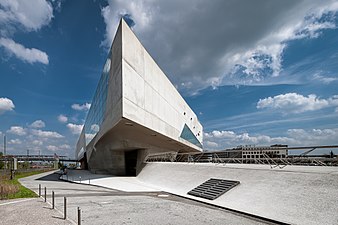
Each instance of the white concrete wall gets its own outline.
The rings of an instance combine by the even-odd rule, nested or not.
[[[203,128],[198,120],[196,115],[190,108],[156,63],[144,48],[127,24],[122,20],[114,39],[111,49],[111,60],[108,91],[104,119],[96,136],[88,144],[82,134],[77,144],[76,157],[83,146],[86,146],[87,158],[89,160],[91,154],[96,150],[94,147],[102,137],[115,127],[124,118],[131,120],[140,125],[148,128],[179,142],[202,152],[201,148],[179,137],[186,123],[202,145],[203,141]],[[103,151],[110,151],[114,146],[122,149],[124,144],[120,137],[119,143],[113,141],[106,140],[106,149],[100,149]],[[142,146],[141,142],[136,146]],[[133,139],[128,141],[132,143]]]
[[[119,29],[116,34],[111,48],[112,53],[111,56],[111,64],[109,80],[108,79],[109,84],[107,98],[106,109],[103,122],[99,134],[97,135],[97,139],[101,138],[104,134],[117,124],[122,118],[122,70],[121,66],[122,58],[122,31],[123,30]]]
[[[94,149],[92,148],[95,144],[103,135],[117,124],[122,118],[122,71],[121,67],[122,57],[122,30],[118,29],[113,42],[111,49],[112,53],[110,58],[111,62],[109,70],[109,77],[108,81],[109,83],[107,96],[106,103],[106,108],[104,114],[104,120],[103,120],[99,131],[96,136],[92,139],[90,143],[87,143],[85,138],[84,131],[84,127],[83,129],[77,145],[75,156],[76,158],[79,152],[84,144],[87,155],[87,159],[89,160],[91,154]]]
[[[155,131],[185,144],[201,151],[201,149],[180,137],[182,131],[185,124],[189,127],[199,141],[203,144],[203,128],[198,120],[196,115],[191,109],[156,63],[144,48],[137,38],[124,21],[122,21],[122,67],[123,117],[134,121]]]

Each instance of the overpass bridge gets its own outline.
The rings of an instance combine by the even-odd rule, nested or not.
[[[68,158],[65,156],[60,156],[55,154],[53,155],[10,155],[0,156],[0,161],[12,161],[14,158],[18,160],[16,161],[46,161],[51,162],[55,161],[64,162],[78,162],[77,160]]]

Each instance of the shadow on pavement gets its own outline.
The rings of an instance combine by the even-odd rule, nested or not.
[[[50,181],[61,181],[59,178],[61,174],[58,172],[54,172],[54,173],[41,177],[35,180]]]

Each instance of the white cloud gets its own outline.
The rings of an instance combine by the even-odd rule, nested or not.
[[[329,12],[338,12],[338,2],[329,0],[318,1],[314,0],[304,1],[274,1],[270,2],[264,1],[257,2],[253,1],[181,1],[177,0],[169,1],[136,0],[126,1],[120,1],[108,0],[108,6],[104,7],[101,12],[106,24],[106,31],[104,43],[107,47],[111,44],[119,19],[122,15],[129,14],[135,23],[133,29],[142,42],[177,87],[188,90],[192,93],[207,86],[216,86],[226,84],[259,84],[271,78],[278,77],[282,70],[283,52],[290,40],[305,38],[317,38],[324,29],[332,29],[336,28],[334,16]]]
[[[34,145],[40,146],[43,145],[43,142],[39,140],[33,140],[32,143]]]
[[[45,125],[44,121],[40,120],[38,120],[34,121],[31,125],[30,123],[30,127],[35,128],[44,128],[45,126]]]
[[[219,149],[232,148],[241,145],[249,145],[266,146],[274,144],[286,144],[290,146],[300,146],[333,145],[337,143],[338,137],[338,129],[337,128],[333,129],[313,129],[309,130],[299,129],[291,129],[287,130],[286,135],[282,136],[273,137],[268,135],[258,134],[253,135],[246,132],[242,133],[236,133],[233,131],[218,131],[216,130],[205,134],[204,136],[206,145],[205,146],[206,149]]]
[[[17,139],[12,139],[7,143],[12,144],[16,144],[17,145],[22,144],[21,140]]]
[[[132,15],[133,19],[137,21],[137,27],[143,30],[148,28],[153,19],[153,15],[154,7],[150,1],[129,1],[131,2],[109,0],[108,3],[110,4],[105,7],[103,7],[101,12],[103,17],[106,24],[106,30],[105,39],[103,43],[104,45],[109,46],[111,45],[119,20],[122,15],[128,14]]]
[[[91,104],[89,103],[85,103],[81,105],[79,104],[74,104],[70,107],[73,109],[79,111],[86,111],[90,109]]]
[[[47,147],[46,145],[47,150],[52,151],[57,151],[59,148],[56,146],[52,145],[48,145]]]
[[[272,137],[265,135],[257,134],[259,135],[250,135],[250,134],[246,132],[242,133],[236,133],[233,131],[219,131],[215,130],[204,135],[206,144],[208,142],[216,143],[219,146],[213,145],[215,146],[206,145],[205,148],[216,149],[217,146],[219,148],[217,149],[231,148],[235,147],[239,145],[269,145],[279,143],[285,144],[284,143],[296,144],[297,142],[291,138],[287,137]]]
[[[72,148],[67,144],[63,144],[63,145],[58,146],[62,149],[68,150]]]
[[[49,24],[53,16],[53,9],[49,2],[44,0],[35,0],[33,5],[31,1],[20,0],[2,0],[0,3],[0,23],[3,26],[13,26],[13,25],[21,27],[29,31],[35,31],[48,24]]]
[[[75,134],[80,134],[82,130],[83,126],[84,125],[71,124],[73,123],[68,123],[67,126],[72,133]]]
[[[219,145],[215,142],[210,141],[206,141],[205,144],[205,146],[203,147],[214,149],[218,147]]]
[[[49,63],[48,55],[44,52],[38,49],[34,48],[28,48],[19,43],[17,43],[10,37],[14,35],[15,32],[20,31],[28,32],[33,31],[37,31],[44,26],[50,23],[50,22],[53,17],[53,9],[51,5],[48,1],[44,0],[35,0],[33,5],[30,1],[18,0],[2,0],[0,3],[0,47],[2,47],[11,55],[15,55],[18,59],[22,60],[31,64],[37,62],[48,65]]]
[[[67,123],[68,121],[68,117],[64,115],[61,114],[57,117],[59,122],[63,123]]]
[[[287,93],[271,97],[265,98],[259,100],[256,107],[259,109],[263,109],[266,108],[276,110],[283,113],[299,113],[309,111],[319,110],[324,108],[336,106],[338,105],[338,96],[334,96],[328,99],[321,99],[314,94],[308,95],[307,97],[296,93]]]
[[[22,128],[24,127],[18,126],[13,126],[6,132],[20,136],[23,136],[27,134],[26,129]]]
[[[33,135],[43,138],[55,138],[57,139],[65,137],[60,134],[56,132],[52,131],[44,131],[36,129],[32,129],[31,132]]]
[[[46,146],[47,150],[52,151],[60,151],[69,150],[72,148],[67,144],[63,144],[58,146],[54,145],[50,145]]]
[[[312,79],[316,81],[319,81],[325,84],[330,84],[330,83],[338,80],[338,78],[334,77],[327,77],[317,73],[315,75],[314,74]]]
[[[24,61],[32,64],[33,63],[38,62],[44,64],[48,64],[49,62],[48,55],[44,52],[35,48],[30,48],[32,49],[27,48],[11,39],[7,38],[0,38],[0,46],[1,46],[5,49],[11,54],[13,54],[18,58]]]
[[[336,144],[338,139],[338,130],[337,128],[335,129],[313,129],[309,130],[299,129],[289,129],[287,132],[288,136],[289,136],[296,140],[301,140],[304,144],[311,145],[321,144],[325,145]]]
[[[15,107],[11,99],[5,98],[0,98],[0,115],[5,112],[8,111],[12,111]]]
[[[206,136],[210,136],[211,135],[212,137],[219,138],[232,138],[236,136],[236,134],[232,131],[220,131],[214,130],[216,131],[212,131],[209,135],[207,132]]]

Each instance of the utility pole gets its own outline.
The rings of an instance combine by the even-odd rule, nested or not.
[[[4,134],[4,157],[6,154],[6,134]]]
[[[6,134],[4,134],[4,144],[3,142],[4,147],[4,151],[3,156],[6,156]],[[8,163],[5,159],[4,163],[5,162],[4,168],[7,169],[7,163]]]

